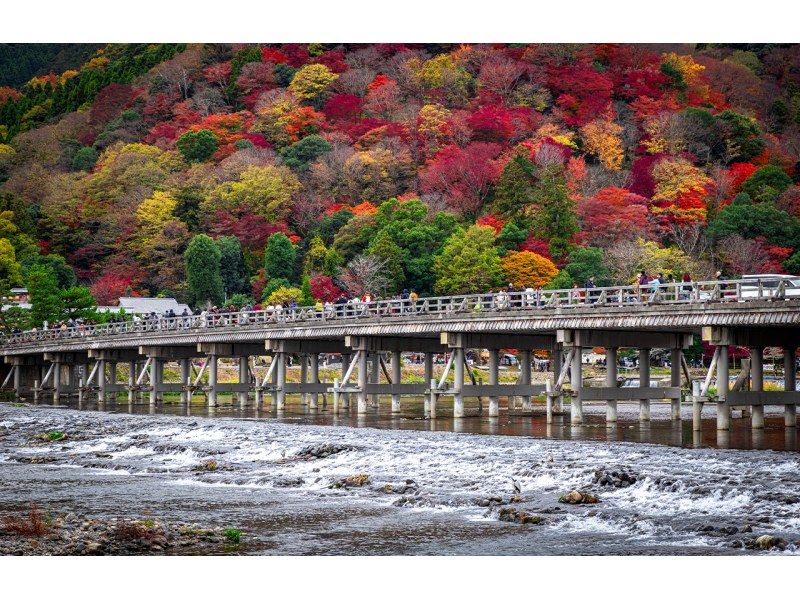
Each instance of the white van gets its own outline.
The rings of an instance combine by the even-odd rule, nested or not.
[[[780,274],[751,274],[742,276],[741,295],[742,298],[752,298],[761,297],[768,298],[774,295],[782,284],[785,292],[784,297],[800,297],[800,277],[792,275]]]

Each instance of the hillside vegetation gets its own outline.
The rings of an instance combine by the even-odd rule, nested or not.
[[[791,45],[716,46],[568,45],[507,44],[493,45],[313,44],[269,45],[108,45],[77,69],[37,76],[18,88],[0,88],[0,287],[28,284],[62,301],[36,313],[30,323],[59,317],[74,298],[108,304],[123,294],[176,296],[193,304],[331,300],[341,293],[389,296],[411,288],[422,294],[482,291],[501,285],[570,286],[595,275],[597,284],[629,283],[642,268],[650,275],[709,277],[718,269],[731,276],[746,272],[800,272],[800,47]]]

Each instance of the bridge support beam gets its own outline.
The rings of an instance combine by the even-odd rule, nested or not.
[[[795,391],[796,387],[796,362],[795,360],[796,346],[788,346],[784,348],[784,391]],[[784,408],[784,425],[787,427],[797,427],[796,404],[786,404]]]
[[[430,389],[433,378],[434,353],[428,352],[424,352],[424,384],[426,388]],[[430,392],[425,394],[423,408],[425,417],[431,416],[431,407]]]
[[[207,358],[208,384],[209,388],[208,393],[208,407],[218,407],[218,355],[215,353],[210,353]]]
[[[617,347],[606,347],[606,386],[610,388],[617,388]],[[606,420],[607,424],[616,424],[617,420],[617,399],[608,399],[606,403]]]
[[[639,359],[639,384],[640,388],[650,388],[650,348],[640,348],[638,353]],[[640,399],[640,421],[650,421],[650,399]]]
[[[342,353],[342,379],[344,382],[344,377],[349,369],[351,364],[351,360],[354,359],[358,360],[360,356],[347,353]],[[345,410],[350,410],[350,393],[343,393],[341,396],[341,405],[336,405],[337,410],[340,407]]]
[[[188,358],[183,358],[179,360],[180,374],[180,381],[183,388],[180,400],[181,404],[186,405],[191,403],[192,392],[190,385],[191,360]]]
[[[489,349],[489,385],[495,385],[499,384],[499,349]],[[489,398],[489,418],[499,418],[499,395],[491,395]]]
[[[751,363],[750,374],[751,390],[759,392],[763,391],[763,347],[750,347],[750,353]],[[755,430],[764,429],[764,404],[754,405],[751,406],[751,428]]]
[[[358,383],[359,389],[357,403],[357,414],[361,415],[367,413],[367,395],[368,373],[368,355],[366,349],[361,349],[357,351]]]
[[[240,356],[238,359],[238,380],[240,384],[246,384],[249,386],[250,382],[249,361],[249,356]],[[246,389],[239,391],[240,408],[245,408],[249,397],[249,390]]]
[[[580,391],[582,387],[582,351],[580,346],[576,346],[571,365],[571,385],[573,394],[571,408],[571,424],[583,424],[583,419],[582,400],[580,396]]]
[[[453,365],[454,377],[453,390],[454,410],[453,414],[455,418],[463,418],[465,414],[463,393],[464,385],[465,357],[465,352],[464,348],[459,347],[452,350],[454,351]]]
[[[393,385],[401,385],[401,351],[393,351],[391,354],[391,373],[392,379],[391,381]],[[398,415],[401,411],[401,395],[397,392],[393,392],[391,400],[391,412]]]
[[[319,376],[319,353],[312,353],[308,356],[310,359],[310,373],[311,381],[314,385],[320,383]],[[315,391],[310,393],[310,409],[314,410],[318,410],[319,406],[318,401],[319,393]]]
[[[309,357],[307,353],[302,353],[299,355],[300,365],[300,383],[305,385],[308,381],[308,371]],[[308,400],[308,394],[303,390],[300,395],[300,406],[307,406]]]
[[[682,386],[681,381],[681,371],[683,355],[681,349],[673,348],[671,352],[670,364],[671,362],[670,377],[671,379],[670,386],[679,388]],[[680,421],[681,417],[681,398],[671,400],[671,416],[673,421]]]
[[[729,368],[728,345],[719,345],[719,352],[717,366],[717,376],[716,380],[717,398],[717,430],[726,431],[730,429],[730,421],[731,411],[730,407],[727,403],[727,399],[729,388]]]
[[[524,385],[531,385],[531,350],[527,349],[520,352],[520,383]],[[529,395],[522,395],[522,409],[529,412],[532,408],[532,397]]]
[[[370,357],[370,373],[369,382],[372,384],[378,384],[380,375],[380,356],[377,352],[373,352]],[[379,403],[380,395],[377,393],[371,393],[371,403],[373,408],[379,408]]]
[[[136,385],[137,375],[137,361],[133,360],[128,362],[129,373],[128,371],[128,399],[129,405],[134,403],[136,399],[137,392],[134,387]]]

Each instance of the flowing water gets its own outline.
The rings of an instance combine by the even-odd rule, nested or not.
[[[737,541],[769,533],[792,541],[783,555],[800,554],[800,470],[796,430],[784,430],[779,411],[768,411],[767,430],[752,436],[748,420],[734,419],[731,433],[716,437],[713,419],[707,419],[703,434],[692,435],[690,421],[669,422],[669,405],[653,405],[652,422],[638,423],[634,408],[620,406],[620,424],[606,430],[600,407],[585,407],[587,425],[574,428],[561,418],[548,427],[543,417],[509,417],[504,411],[498,423],[477,415],[457,422],[446,416],[434,421],[390,415],[384,406],[366,416],[311,414],[298,405],[282,417],[224,406],[210,415],[205,408],[167,405],[151,416],[148,405],[111,405],[101,412],[95,403],[59,406],[0,403],[0,506],[5,512],[35,503],[53,514],[69,511],[96,518],[128,516],[192,522],[197,525],[238,527],[244,534],[240,552],[299,555],[432,554],[754,554],[734,546]],[[523,500],[510,506],[545,518],[541,525],[500,522],[497,507],[479,506],[492,495],[508,501],[517,480]],[[598,486],[594,478],[597,471],[630,472],[638,481],[629,487]],[[600,498],[598,505],[559,505],[559,496],[574,489],[589,490]],[[361,473],[369,475],[369,482],[361,487],[331,488],[338,480]],[[311,460],[302,457],[305,449],[332,444],[339,452]],[[35,443],[35,435],[55,430],[67,433],[65,441]],[[212,460],[218,465],[213,472],[203,465]]]

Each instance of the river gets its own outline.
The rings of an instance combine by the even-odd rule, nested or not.
[[[392,417],[384,407],[366,416],[310,415],[299,405],[282,417],[230,407],[220,408],[210,416],[206,409],[195,405],[189,415],[178,405],[167,405],[150,415],[148,405],[113,405],[103,412],[93,403],[62,406],[0,403],[0,509],[8,512],[35,503],[51,514],[69,511],[96,518],[131,516],[235,527],[242,530],[241,553],[295,555],[370,555],[755,554],[740,547],[744,540],[768,533],[790,540],[788,549],[777,554],[800,554],[800,470],[796,430],[784,431],[779,412],[768,412],[766,431],[753,437],[748,420],[734,419],[731,432],[718,439],[710,418],[702,435],[692,435],[690,421],[669,422],[669,405],[654,405],[650,423],[639,424],[633,407],[620,406],[620,424],[606,430],[600,407],[586,406],[586,425],[575,428],[560,419],[549,427],[542,417],[501,417],[498,423],[477,415],[457,422],[446,416],[433,422],[412,417]],[[540,525],[499,522],[499,506],[482,507],[491,496],[506,502],[514,495],[514,479],[519,485],[521,500],[508,506],[545,518]],[[599,496],[597,505],[560,505],[559,496],[576,488]],[[633,475],[637,481],[626,488],[596,484],[597,471]],[[361,487],[331,488],[337,481],[361,473],[370,476]],[[64,431],[66,440],[44,443],[32,442],[37,433]],[[327,445],[335,452],[321,458],[307,459],[304,450]]]

